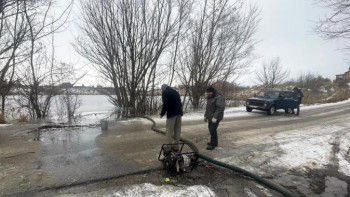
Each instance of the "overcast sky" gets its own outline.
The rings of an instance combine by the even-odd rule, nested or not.
[[[313,32],[313,28],[317,20],[325,15],[329,11],[315,4],[315,0],[252,0],[252,2],[256,2],[261,12],[261,19],[256,37],[260,41],[256,46],[256,52],[260,58],[256,60],[250,70],[250,74],[247,74],[239,79],[239,83],[251,85],[254,77],[255,70],[260,68],[263,61],[268,61],[275,57],[279,56],[284,67],[289,69],[291,73],[289,78],[295,78],[301,73],[306,73],[319,74],[333,80],[336,74],[341,74],[348,70],[349,65],[346,63],[346,59],[350,59],[346,57],[344,52],[340,50],[343,47],[339,41],[323,39]]]
[[[255,70],[259,69],[264,61],[268,61],[278,56],[280,57],[282,65],[290,70],[290,78],[294,78],[302,73],[306,73],[319,74],[333,80],[336,74],[341,74],[347,71],[350,65],[346,61],[347,58],[344,52],[340,50],[343,45],[338,41],[321,39],[312,29],[318,19],[326,14],[328,10],[316,5],[314,0],[250,0],[254,3],[256,3],[260,10],[260,21],[255,39],[260,41],[256,46],[255,54],[259,57],[253,63],[247,74],[243,75],[238,79],[238,83],[242,85],[254,85]],[[83,58],[76,54],[71,44],[74,42],[74,35],[78,34],[74,30],[74,25],[71,25],[64,33],[60,33],[55,39],[57,48],[56,57],[70,63],[83,66],[85,65]],[[94,78],[99,74],[90,71],[88,76],[79,84],[91,85],[102,84],[102,80]],[[73,21],[79,18],[79,11],[75,8],[72,14]]]

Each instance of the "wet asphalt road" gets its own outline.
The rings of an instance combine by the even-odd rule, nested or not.
[[[51,130],[41,132],[39,139],[42,144],[42,150],[36,163],[37,167],[49,172],[54,178],[57,186],[68,185],[80,182],[92,181],[97,179],[120,176],[121,175],[135,172],[138,169],[132,165],[132,163],[113,157],[103,154],[96,144],[95,138],[101,134],[101,128],[78,128],[74,129],[70,129],[49,129]]]
[[[158,141],[163,137],[158,134],[151,134],[150,127],[152,125],[143,123],[135,127],[138,122],[134,121],[133,126],[127,125],[117,126],[124,123],[115,123],[116,125],[111,125],[107,133],[98,128],[91,128],[85,127],[81,128],[55,129],[42,130],[38,138],[42,145],[42,150],[36,162],[37,167],[48,172],[55,181],[55,186],[59,187],[61,186],[88,182],[116,177],[127,174],[130,174],[150,168],[159,168],[157,158],[161,142]],[[226,118],[220,125],[219,133],[219,137],[223,147],[231,145],[230,138],[224,137],[231,135],[240,135],[238,133],[253,130],[262,130],[261,135],[268,135],[273,133],[315,125],[335,122],[350,114],[350,103],[306,110],[301,109],[300,117],[292,114],[285,114],[282,110],[271,116],[267,116],[264,112],[258,111],[253,111],[247,116]],[[214,153],[203,150],[208,139],[206,124],[201,121],[192,120],[190,121],[183,121],[183,137],[190,140],[196,144],[200,150],[210,155]],[[134,138],[134,141],[129,139],[126,144],[137,148],[125,148],[125,150],[120,150],[124,146],[119,146],[118,154],[112,154],[117,150],[106,150],[115,148],[115,146],[104,146],[97,142],[101,136],[107,139],[116,139],[115,143],[123,143],[123,137]],[[148,141],[153,147],[144,151],[153,152],[146,156],[151,158],[142,157],[140,150],[144,149],[151,146],[140,141],[145,138],[140,136],[151,136]],[[147,167],[142,169],[140,167],[143,161],[147,163]],[[132,155],[132,157],[119,157],[124,151],[126,155]],[[159,127],[164,130],[164,124],[160,124]],[[152,139],[158,143],[152,144]],[[213,155],[213,157],[220,157],[220,155]],[[113,145],[113,140],[108,142]],[[131,142],[136,144],[129,145]]]

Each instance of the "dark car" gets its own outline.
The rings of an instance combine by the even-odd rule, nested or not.
[[[246,111],[250,112],[254,109],[265,111],[266,111],[268,115],[272,115],[279,109],[284,109],[286,114],[287,113],[291,113],[295,110],[294,109],[298,107],[298,100],[295,96],[295,95],[292,91],[277,89],[266,89],[264,90],[259,92],[255,97],[247,99],[246,102]]]

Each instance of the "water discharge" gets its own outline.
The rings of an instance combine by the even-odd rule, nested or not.
[[[50,174],[55,181],[57,185],[66,184],[77,182],[84,182],[94,180],[102,177],[104,178],[116,176],[136,170],[128,161],[123,161],[117,158],[106,155],[97,147],[96,139],[100,134],[105,135],[100,128],[79,127],[77,128],[68,128],[50,129],[39,131],[37,135],[36,140],[40,141],[42,145],[42,150],[38,157],[37,164],[38,168],[45,170]]]

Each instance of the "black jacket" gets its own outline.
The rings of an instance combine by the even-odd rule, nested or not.
[[[294,89],[294,96],[299,98],[300,96],[301,98],[304,97],[304,95],[302,91],[300,90],[302,89],[297,88],[299,89]]]
[[[160,115],[163,116],[167,113],[167,118],[170,118],[179,115],[183,115],[182,110],[182,105],[179,93],[175,90],[170,87],[168,87],[163,91],[162,96],[163,106]]]

